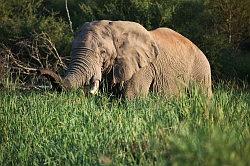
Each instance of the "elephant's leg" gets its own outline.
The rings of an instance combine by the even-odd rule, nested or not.
[[[212,90],[211,79],[211,75],[209,72],[208,74],[203,72],[204,71],[200,71],[199,73],[195,75],[194,79],[196,83],[201,91],[201,93],[205,95],[209,98],[212,96]]]
[[[199,60],[193,68],[192,76],[192,80],[194,80],[198,85],[202,93],[208,97],[209,99],[212,95],[212,90],[211,75],[211,71],[209,63],[205,57],[204,55],[203,57],[199,59]]]
[[[125,83],[124,88],[124,97],[128,99],[132,99],[138,97],[143,97],[147,96],[147,95],[149,91],[150,86],[153,81],[153,74],[150,68],[148,66],[147,68],[143,68],[138,71],[138,72],[134,74],[130,80]]]
[[[211,76],[205,75],[204,74],[203,79],[199,79],[199,81],[200,89],[201,89],[203,94],[205,95],[209,98],[213,97],[212,96],[212,89],[211,80]]]

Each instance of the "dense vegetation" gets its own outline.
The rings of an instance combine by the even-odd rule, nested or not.
[[[20,73],[27,75],[31,74],[33,68],[38,68],[47,67],[60,72],[64,72],[70,56],[70,45],[73,35],[71,28],[71,21],[73,31],[76,31],[84,22],[88,21],[104,19],[115,20],[127,20],[139,22],[148,29],[153,29],[159,27],[170,27],[188,37],[203,50],[211,63],[214,80],[222,79],[235,78],[243,80],[249,79],[250,65],[250,1],[240,0],[236,1],[232,0],[136,0],[71,0],[67,2],[68,14],[66,9],[65,0],[38,0],[34,1],[18,0],[0,0],[0,54],[9,70],[14,71],[13,77]]]
[[[250,119],[250,93],[244,93],[222,86],[216,88],[211,102],[208,107],[205,99],[195,92],[189,96],[184,95],[178,99],[168,99],[153,95],[147,98],[129,102],[117,100],[111,101],[106,95],[84,98],[81,91],[66,93],[36,92],[0,91],[0,165],[110,165],[225,165],[250,165],[250,159],[250,135],[249,131]]]

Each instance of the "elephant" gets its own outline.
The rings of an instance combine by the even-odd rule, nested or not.
[[[210,65],[206,57],[200,49],[188,39],[180,34],[171,29],[162,27],[154,30],[148,31],[139,23],[127,21],[120,21],[100,20],[98,21],[88,22],[83,25],[76,34],[72,43],[71,60],[65,76],[63,78],[54,72],[48,69],[41,69],[37,72],[50,79],[52,86],[55,90],[66,90],[89,87],[87,91],[92,94],[96,94],[100,86],[100,82],[109,74],[110,84],[114,85],[118,85],[122,87],[122,97],[129,99],[140,97],[147,96],[149,92],[154,92],[166,96],[175,96],[180,94],[183,90],[190,89],[191,84],[195,83],[200,86],[201,92],[208,96],[212,96],[211,73]]]

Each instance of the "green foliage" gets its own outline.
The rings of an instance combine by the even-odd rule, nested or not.
[[[208,25],[210,20],[209,16],[207,17],[204,13],[205,7],[202,2],[196,1],[184,1],[184,2],[177,4],[173,13],[171,23],[173,24],[173,28],[180,32],[193,41],[197,42],[201,41],[201,37],[207,32],[203,31],[210,25]]]
[[[169,13],[166,8],[166,4],[163,4],[163,1],[141,0],[123,0],[119,1],[113,0],[106,0],[104,1],[98,0],[94,1],[88,1],[81,3],[80,7],[82,11],[82,12],[86,17],[86,19],[91,20],[107,19],[112,20],[125,20],[138,22],[144,26],[149,29],[156,28],[162,25],[169,14]]]
[[[1,28],[0,26],[1,33],[2,31],[0,38],[3,41],[7,40],[11,38],[19,38],[30,34],[30,33],[36,24],[37,22],[37,18],[38,10],[41,5],[42,0],[28,2],[25,0],[13,0],[7,1],[1,0],[0,3],[1,3],[0,7],[2,12],[0,14]]]
[[[38,32],[46,32],[51,39],[54,44],[55,42],[55,44],[57,48],[64,57],[65,55],[69,57],[70,56],[69,54],[71,47],[70,43],[71,43],[72,38],[72,34],[70,34],[69,28],[66,22],[64,22],[61,18],[57,19],[56,20],[56,16],[53,13],[53,15],[45,17],[43,17],[40,19],[37,28],[38,26]]]
[[[148,98],[128,102],[116,100],[110,100],[106,95],[85,98],[80,91],[67,93],[35,92],[1,91],[0,115],[0,165],[96,165],[104,164],[119,165],[228,165],[249,165],[250,145],[249,141],[250,94],[235,91],[225,85],[217,87],[209,105],[204,97],[195,92],[189,96],[184,95],[178,99],[168,99],[153,95]]]
[[[48,34],[53,43],[59,46],[60,51],[65,54],[69,52],[69,50],[63,50],[67,44],[68,45],[71,39],[70,33],[68,29],[68,25],[64,22],[63,22],[61,18],[56,17],[57,14],[53,12],[46,16],[42,15],[47,12],[44,8],[43,0],[36,1],[16,0],[12,0],[8,1],[0,0],[0,8],[2,9],[0,15],[0,38],[1,42],[12,49],[11,45],[13,45],[17,42],[21,41],[26,38],[26,39],[30,37],[33,33],[39,33],[44,32]]]

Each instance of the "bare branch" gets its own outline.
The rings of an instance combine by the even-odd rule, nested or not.
[[[55,46],[51,41],[50,37],[45,33],[43,31],[42,36],[43,34],[43,39],[45,40],[49,43],[50,47],[47,48],[51,48],[54,50],[50,52],[53,53],[55,54],[53,54],[58,61],[59,61],[59,65],[63,67],[65,69],[67,69],[67,67],[63,61],[62,60],[59,54],[58,53],[58,52]]]
[[[16,44],[13,45],[13,49],[9,48],[7,48],[3,43],[1,46],[1,53],[0,51],[1,56],[8,57],[8,68],[11,72],[20,73],[27,75],[28,74],[33,74],[37,69],[42,68],[53,68],[54,71],[58,70],[58,66],[59,66],[64,69],[68,69],[66,65],[59,54],[55,46],[55,45],[50,38],[46,33],[41,33],[39,34],[35,33],[28,39],[22,39],[21,41],[17,41]]]
[[[72,22],[70,18],[70,13],[69,12],[67,0],[65,0],[65,5],[68,19],[71,32],[74,33],[73,30],[72,26]]]
[[[37,71],[37,69],[35,68],[28,67],[24,65],[18,60],[14,57],[12,52],[10,51],[12,50],[6,50],[10,58],[12,64],[13,64],[20,69],[22,69],[26,71],[28,73],[30,73],[30,71]]]

